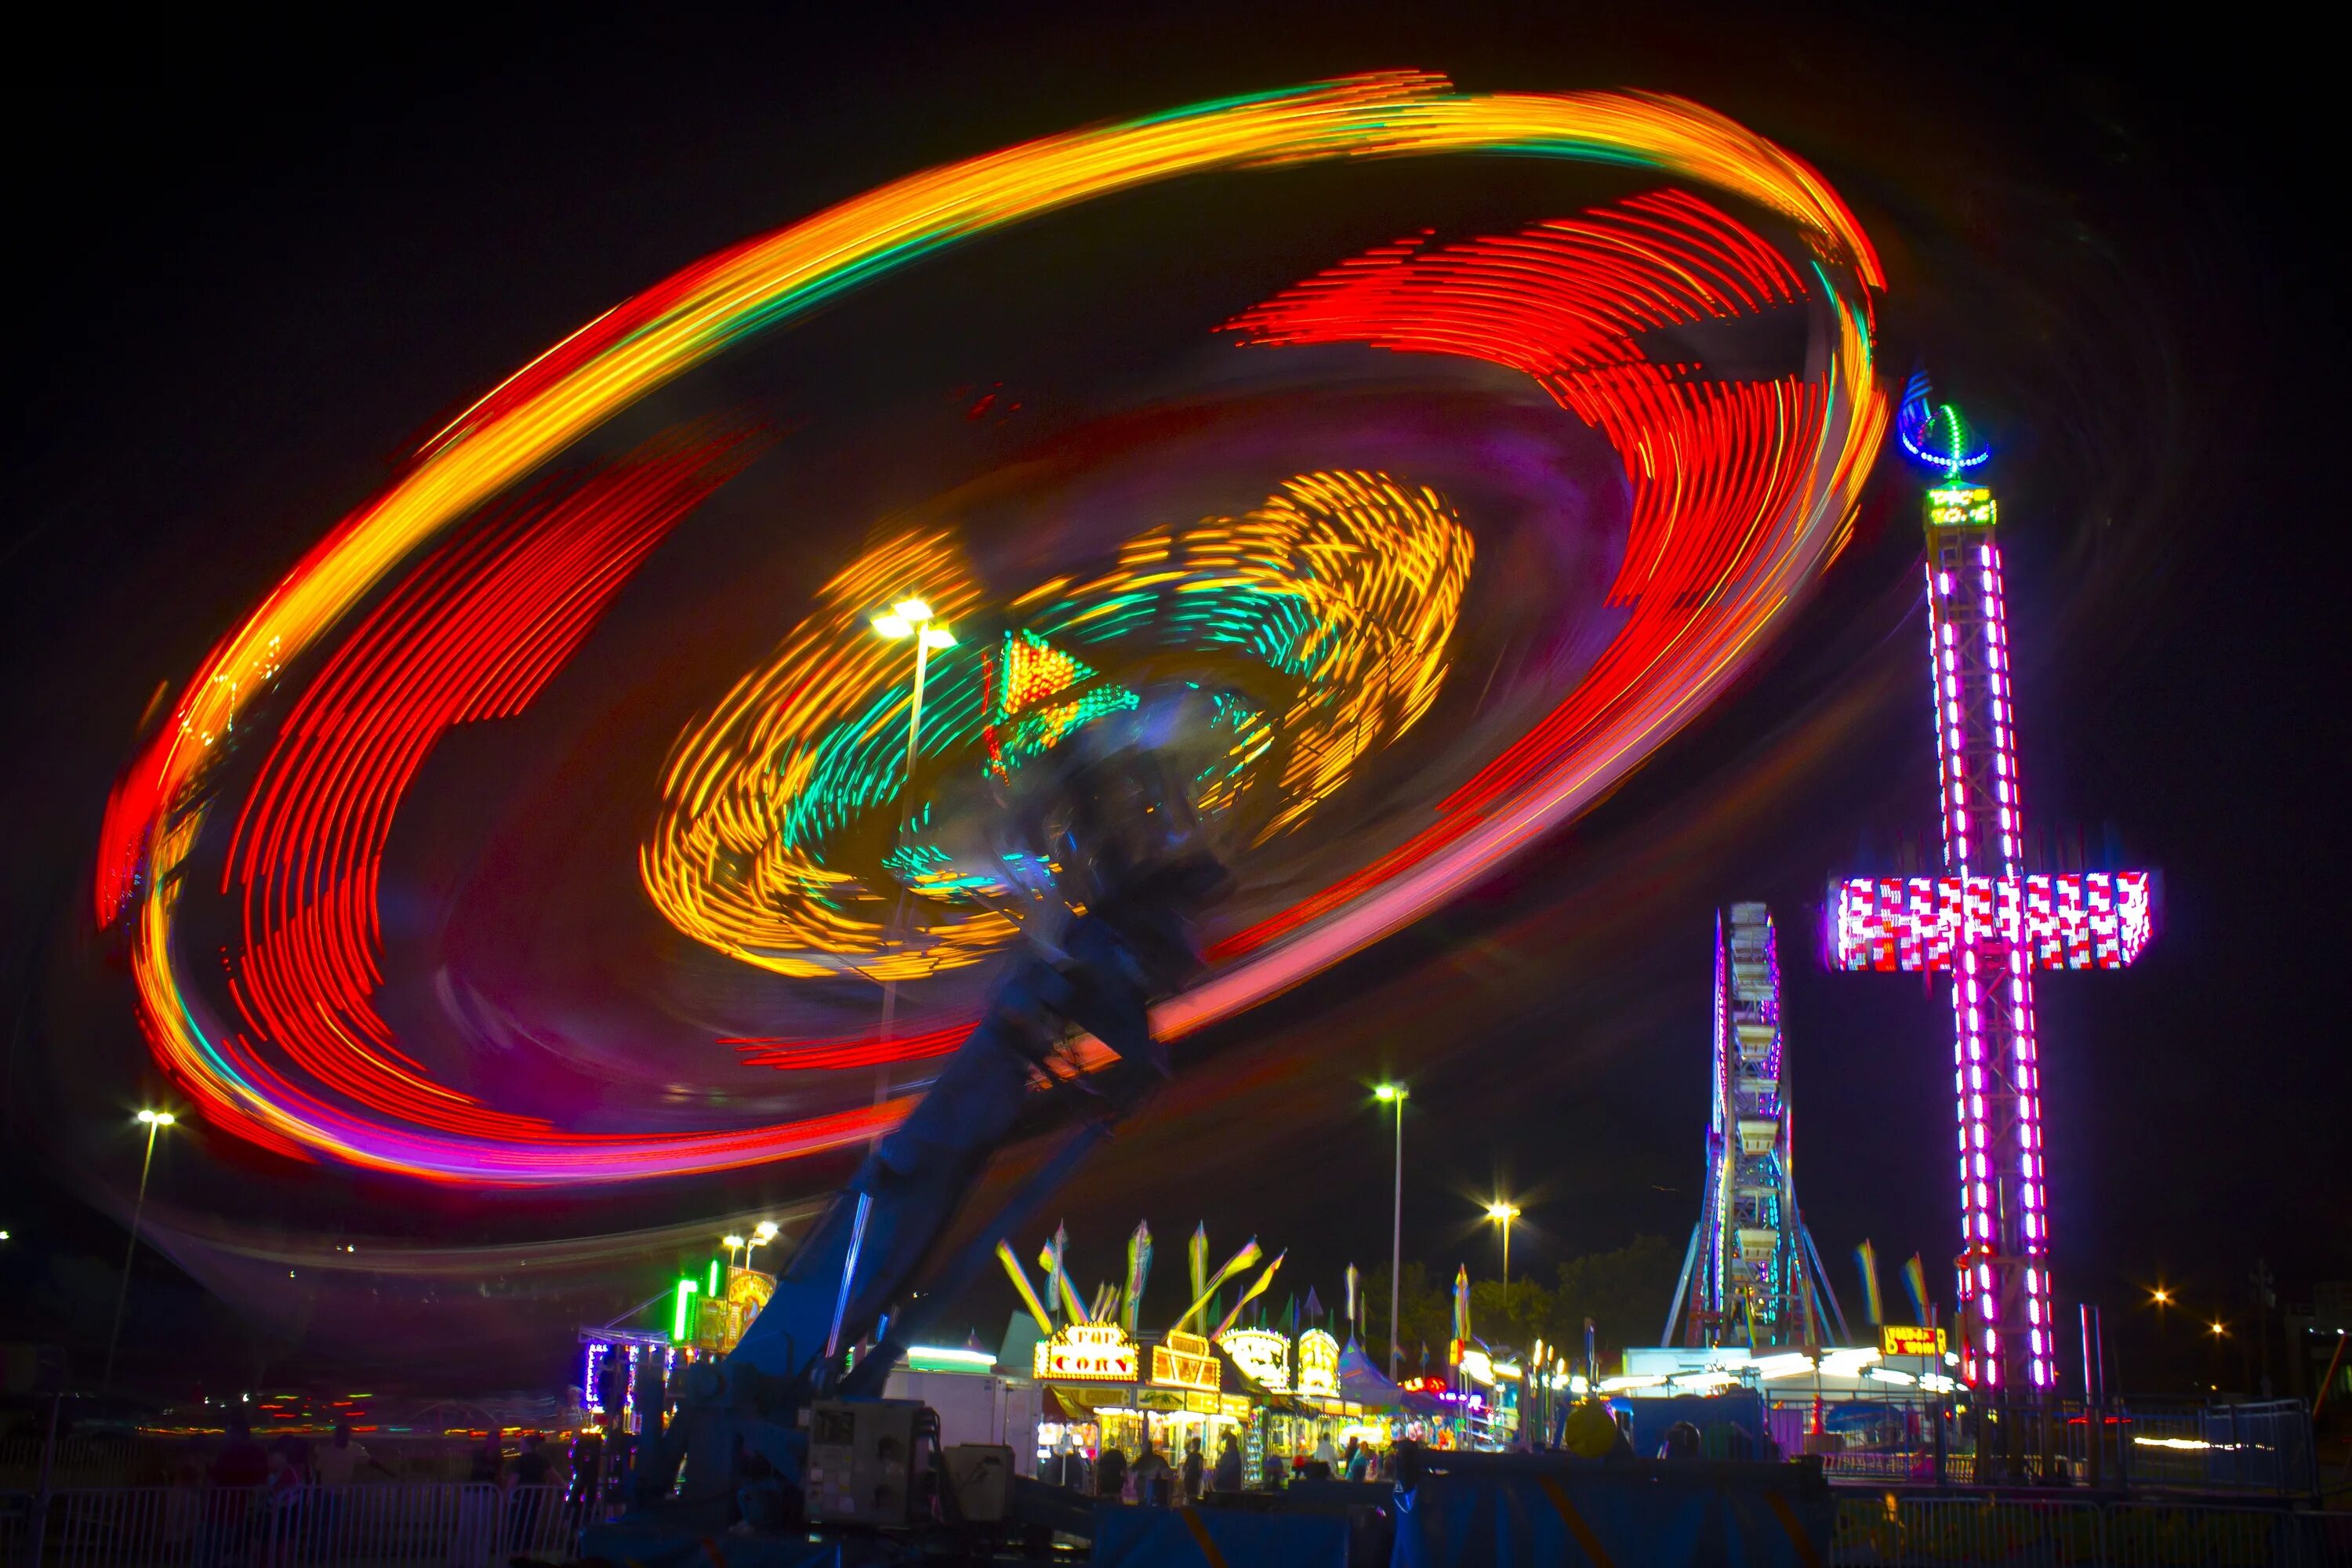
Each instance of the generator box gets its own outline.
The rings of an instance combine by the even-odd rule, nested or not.
[[[1014,1451],[1007,1445],[967,1443],[945,1447],[942,1455],[945,1483],[958,1518],[972,1522],[999,1522],[1009,1517]]]
[[[917,1421],[924,1406],[915,1400],[819,1401],[812,1409],[804,1496],[805,1517],[814,1521],[884,1525],[907,1523],[910,1518],[916,1489],[913,1463]]]

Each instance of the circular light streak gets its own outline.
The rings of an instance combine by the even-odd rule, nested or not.
[[[1264,712],[1220,691],[1223,760],[1201,784],[1205,811],[1255,811],[1251,837],[1260,842],[1295,827],[1345,783],[1357,761],[1408,731],[1435,700],[1472,562],[1472,537],[1442,497],[1381,474],[1349,471],[1297,475],[1246,516],[1150,531],[1127,541],[1111,570],[1078,582],[1059,577],[1013,598],[1000,645],[930,664],[922,714],[921,753],[1003,776],[1095,716],[1135,704],[1135,694],[1085,661],[1171,657],[1239,662],[1286,689],[1281,711]],[[904,742],[914,693],[900,651],[859,632],[867,605],[906,584],[959,622],[982,611],[982,593],[951,538],[927,533],[872,546],[821,590],[818,608],[677,744],[663,782],[664,809],[640,858],[646,891],[677,929],[736,958],[801,979],[849,972],[885,981],[918,978],[973,963],[1014,935],[1015,919],[995,907],[951,912],[995,879],[934,841],[928,773],[907,805]],[[847,870],[831,841],[876,816],[913,818],[916,829],[880,863]],[[929,918],[898,930],[890,912],[899,886],[924,896]]]
[[[101,923],[127,918],[142,1017],[159,1058],[218,1125],[277,1151],[445,1181],[555,1185],[721,1170],[864,1139],[900,1105],[772,1126],[663,1134],[583,1135],[497,1111],[431,1082],[366,1016],[372,887],[302,904],[307,849],[258,797],[237,831],[243,871],[287,898],[273,932],[312,924],[337,934],[289,949],[281,972],[252,979],[247,1016],[284,1016],[329,995],[336,1011],[306,1046],[272,1038],[313,1081],[299,1083],[205,1010],[184,984],[173,922],[188,860],[207,815],[208,761],[277,670],[322,641],[451,525],[495,501],[618,412],[735,344],[916,258],[1021,219],[1183,175],[1370,157],[1481,153],[1576,159],[1654,169],[1778,214],[1812,252],[1804,279],[1738,222],[1686,196],[1436,253],[1391,247],[1233,323],[1244,343],[1342,342],[1480,357],[1523,370],[1617,446],[1634,495],[1633,533],[1616,593],[1631,612],[1626,630],[1570,699],[1441,807],[1436,822],[1398,850],[1223,943],[1209,982],[1161,1010],[1160,1028],[1174,1035],[1254,1005],[1417,917],[1608,788],[1723,686],[1785,605],[1834,554],[1885,426],[1865,327],[1870,292],[1884,284],[1867,239],[1832,191],[1799,159],[1687,101],[1628,94],[1466,94],[1425,73],[1393,73],[1231,99],[1039,141],[914,175],[697,263],[586,325],[508,379],[436,436],[390,486],[332,529],[208,657],[108,802],[94,896]],[[452,639],[488,638],[486,674],[457,680],[442,666],[408,672],[437,704],[414,731],[345,749],[349,783],[393,777],[384,809],[438,729],[524,703],[585,635],[612,590],[728,460],[708,450],[645,457],[582,506],[551,502],[555,543],[578,554],[572,584],[536,535],[510,539],[473,619],[451,618],[446,595],[475,592],[465,551],[432,560],[446,593],[405,606]],[[1778,305],[1808,310],[1818,353],[1803,376],[1734,388],[1692,388],[1638,349],[1642,330]],[[951,581],[924,588],[944,616],[961,623],[962,606]],[[1311,763],[1289,793],[1309,805],[1326,782]]]

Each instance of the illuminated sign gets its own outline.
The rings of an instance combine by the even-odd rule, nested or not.
[[[1139,1379],[1139,1349],[1116,1323],[1071,1323],[1034,1347],[1034,1372],[1038,1378],[1057,1381],[1097,1381],[1132,1383]]]
[[[772,1294],[775,1278],[771,1274],[744,1267],[728,1267],[722,1294],[716,1290],[698,1297],[694,1305],[692,1342],[699,1349],[723,1353],[731,1352]],[[719,1265],[711,1265],[714,1287]]]
[[[1307,1331],[1299,1337],[1297,1348],[1298,1374],[1297,1391],[1302,1394],[1335,1394],[1338,1391],[1338,1373],[1340,1352],[1337,1340],[1327,1331],[1318,1329]]]
[[[1885,1323],[1880,1330],[1881,1353],[1887,1356],[1903,1355],[1927,1356],[1940,1358],[1946,1352],[1946,1336],[1943,1329]]]
[[[1221,1391],[1223,1372],[1207,1338],[1182,1331],[1171,1331],[1161,1343],[1152,1347],[1151,1382],[1155,1384],[1212,1394]]]
[[[1832,939],[1837,967],[1851,971],[1949,971],[1973,941],[1998,939],[2006,951],[2021,952],[2035,970],[2117,969],[2134,962],[2154,936],[2153,887],[2149,872],[2125,871],[1928,878],[1849,879],[1836,886]]]
[[[1991,491],[1986,488],[1947,485],[1929,489],[1927,494],[1928,524],[1937,527],[1979,526],[1990,528],[1997,523],[1997,506]]]
[[[1281,1335],[1263,1329],[1238,1329],[1226,1331],[1216,1342],[1258,1385],[1272,1393],[1286,1394],[1290,1392],[1288,1341]]]

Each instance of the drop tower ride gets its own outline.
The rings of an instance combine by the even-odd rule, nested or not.
[[[2033,988],[2036,970],[2125,967],[2153,937],[2154,878],[2147,871],[2029,872],[2024,864],[2025,832],[1997,508],[1991,489],[1968,477],[1990,457],[1951,405],[1930,405],[1925,375],[1913,375],[1897,420],[1900,437],[1909,454],[1942,476],[1926,493],[1926,588],[1945,874],[1941,878],[1851,879],[1832,888],[1828,945],[1838,968],[1950,973],[1962,1248],[1955,1260],[1963,1378],[2000,1403],[2048,1397],[2056,1386],[2057,1327]]]

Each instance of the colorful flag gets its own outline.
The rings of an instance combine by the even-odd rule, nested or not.
[[[1042,1333],[1050,1336],[1054,1329],[1052,1319],[1026,1276],[1025,1270],[1007,1242],[999,1240],[996,1252],[1023,1302],[1032,1313]]]
[[[1465,1264],[1459,1268],[1454,1293],[1454,1338],[1465,1343],[1472,1338],[1470,1283]]]
[[[1855,1256],[1862,1279],[1864,1312],[1868,1321],[1874,1326],[1884,1322],[1881,1295],[1874,1246],[1866,1237],[1855,1249]]]
[[[1114,1281],[1104,1281],[1099,1284],[1090,1305],[1089,1321],[1095,1322],[1109,1322],[1116,1312],[1120,1302],[1120,1287]]]
[[[1915,1253],[1905,1266],[1904,1272],[1906,1289],[1912,1300],[1916,1321],[1923,1326],[1930,1325],[1932,1316],[1931,1307],[1927,1297],[1924,1268],[1920,1256]]]
[[[1350,1339],[1357,1337],[1362,1314],[1362,1305],[1360,1273],[1356,1266],[1351,1263],[1347,1266],[1345,1276],[1347,1297],[1347,1316]]]
[[[1276,1257],[1235,1303],[1209,1337],[1213,1340],[1227,1331],[1238,1318],[1243,1308],[1265,1291],[1286,1256],[1286,1252]]]
[[[1253,1265],[1263,1256],[1257,1238],[1253,1237],[1196,1290],[1192,1303],[1176,1323],[1175,1328],[1184,1329],[1209,1306],[1211,1297],[1229,1279]],[[1245,1297],[1234,1306],[1234,1312],[1251,1298]],[[1232,1320],[1229,1316],[1223,1321],[1229,1325]]]
[[[1058,1226],[1054,1237],[1041,1251],[1039,1264],[1046,1272],[1057,1300],[1062,1303],[1073,1322],[1084,1322],[1091,1321],[1078,1298],[1066,1268],[1066,1226]]]
[[[1205,1223],[1202,1222],[1196,1227],[1188,1247],[1190,1270],[1189,1279],[1191,1298],[1197,1302],[1209,1294],[1208,1271],[1209,1243],[1205,1231]]]
[[[1140,1304],[1152,1263],[1152,1242],[1148,1222],[1139,1221],[1129,1242],[1127,1271],[1121,1316],[1122,1325],[1130,1335],[1139,1331]]]

